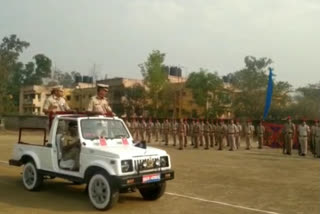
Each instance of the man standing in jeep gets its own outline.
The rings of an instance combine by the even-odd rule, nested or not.
[[[106,96],[109,90],[109,86],[107,85],[101,84],[97,84],[97,95],[92,97],[90,101],[88,106],[87,111],[92,112],[103,114],[110,113],[112,113],[112,110],[107,100]]]
[[[69,111],[70,109],[70,108],[63,97],[63,91],[62,86],[57,86],[53,88],[52,91],[51,95],[45,100],[43,108],[43,112],[46,114],[49,114],[50,112],[63,111]]]

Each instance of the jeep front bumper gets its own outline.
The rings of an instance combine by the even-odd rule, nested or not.
[[[154,183],[164,182],[165,181],[174,179],[174,171],[172,170],[167,170],[165,171],[154,172],[146,173],[142,173],[133,175],[116,177],[117,180],[120,188],[123,188],[137,186],[148,185]]]

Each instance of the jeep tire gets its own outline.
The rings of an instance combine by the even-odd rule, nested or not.
[[[25,188],[30,191],[35,191],[39,190],[43,182],[43,177],[38,171],[36,167],[36,166],[32,160],[29,160],[24,166],[22,176],[22,180]]]
[[[90,201],[95,208],[99,210],[107,210],[113,207],[114,204],[118,202],[119,196],[119,191],[117,187],[111,182],[111,178],[104,172],[97,172],[97,173],[93,175],[90,179],[88,183],[88,193]]]
[[[144,200],[148,200],[150,201],[159,199],[164,193],[166,188],[166,182],[161,182],[163,183],[157,183],[150,186],[144,187],[139,188],[140,193],[144,199]]]

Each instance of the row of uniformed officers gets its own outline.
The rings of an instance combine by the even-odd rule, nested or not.
[[[181,150],[188,145],[188,140],[195,149],[202,145],[206,149],[217,146],[220,151],[227,146],[231,152],[240,148],[241,138],[244,138],[246,145],[246,149],[249,150],[252,146],[253,137],[255,134],[258,141],[258,148],[261,149],[264,143],[265,128],[261,120],[256,127],[253,126],[251,121],[247,120],[245,124],[241,125],[239,121],[229,120],[227,124],[223,119],[217,120],[193,120],[190,122],[186,120],[165,119],[161,124],[157,119],[154,123],[152,119],[147,120],[143,119],[132,119],[131,121],[125,120],[126,124],[135,140],[144,140],[148,142],[152,139],[157,142],[164,141],[167,146],[169,143],[169,138],[171,138],[174,146],[179,145],[179,149]],[[320,157],[320,130],[319,121],[315,120],[313,125],[311,128],[307,125],[305,120],[297,126],[293,124],[289,116],[282,131],[282,135],[284,139],[283,149],[283,153],[290,155],[292,154],[293,141],[295,135],[297,135],[299,143],[299,155],[303,156],[307,155],[309,144],[311,151],[315,157]]]
[[[150,118],[149,122],[143,119],[139,120],[133,119],[131,121],[125,120],[126,124],[135,140],[145,140],[150,143],[152,138],[157,142],[164,141],[167,146],[169,143],[169,138],[172,137],[173,146],[176,146],[179,142],[179,149],[181,150],[188,145],[189,140],[192,147],[197,148],[202,145],[206,149],[216,146],[221,150],[228,145],[230,152],[240,148],[241,136],[244,136],[246,141],[246,149],[250,150],[253,136],[256,132],[259,140],[259,148],[262,148],[263,144],[263,136],[265,129],[261,122],[257,127],[255,132],[255,128],[249,119],[243,127],[238,121],[228,120],[230,121],[227,125],[224,120],[213,121],[215,120],[192,120],[190,124],[187,120],[182,119],[178,120],[172,119],[173,120],[165,119],[162,124],[157,119],[154,123]]]

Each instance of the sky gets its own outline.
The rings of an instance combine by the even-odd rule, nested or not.
[[[142,78],[138,64],[145,62],[151,50],[159,50],[166,54],[165,64],[181,66],[185,76],[204,67],[211,72],[217,71],[221,76],[239,70],[244,67],[244,57],[249,55],[257,57],[268,57],[274,61],[273,66],[277,81],[289,81],[295,88],[320,81],[320,0],[314,0],[69,0],[65,1],[61,0],[0,0],[0,38],[13,34],[17,34],[20,39],[30,42],[31,46],[22,55],[22,61],[30,61],[35,54],[42,53],[52,59],[55,67],[65,71],[78,71],[83,74],[90,74],[95,63],[99,76],[137,78]]]

